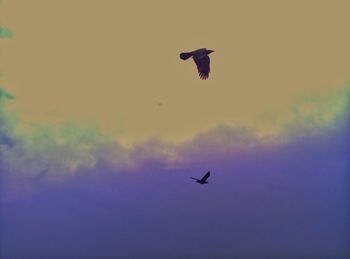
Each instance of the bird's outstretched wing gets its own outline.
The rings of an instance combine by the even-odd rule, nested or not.
[[[208,171],[205,175],[205,176],[200,180],[204,182],[209,178],[210,174],[210,171]]]
[[[198,180],[199,180],[199,179],[192,177],[191,178],[191,179]]]
[[[196,64],[200,78],[204,80],[208,78],[209,77],[210,67],[210,60],[209,56],[205,55],[205,56],[198,58],[199,57],[194,58],[196,57],[193,58]]]

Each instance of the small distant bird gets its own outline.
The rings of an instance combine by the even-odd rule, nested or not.
[[[180,53],[180,57],[182,60],[186,60],[191,57],[192,57],[194,61],[196,64],[200,78],[204,80],[208,78],[210,70],[210,59],[208,55],[213,52],[215,51],[213,50],[209,50],[205,48],[201,48],[191,52],[184,52]]]
[[[208,184],[207,179],[208,179],[210,175],[210,171],[209,171],[200,179],[196,179],[198,178],[190,177],[195,180],[196,180],[197,183],[202,184]]]
[[[160,107],[164,105],[161,101],[155,101],[155,104]]]

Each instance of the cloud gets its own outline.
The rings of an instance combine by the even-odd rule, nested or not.
[[[13,32],[7,28],[0,26],[0,39],[3,38],[12,38],[13,36]]]
[[[56,178],[67,176],[93,168],[98,164],[103,164],[112,168],[117,172],[124,171],[129,168],[135,170],[149,163],[153,165],[157,163],[159,167],[168,168],[181,167],[196,160],[215,159],[225,154],[236,154],[269,148],[291,141],[296,140],[302,136],[322,133],[338,127],[347,116],[350,85],[323,96],[314,95],[299,97],[291,110],[294,115],[291,120],[282,125],[278,133],[267,135],[260,135],[257,129],[236,127],[225,125],[220,125],[206,132],[200,133],[191,140],[176,144],[172,144],[152,138],[144,142],[135,143],[132,147],[128,149],[120,145],[117,140],[103,133],[94,125],[83,126],[70,122],[61,124],[41,125],[33,124],[22,121],[6,109],[7,102],[15,98],[0,87],[0,134],[2,162],[7,171],[29,177],[35,177],[43,171],[47,171],[46,176]]]
[[[98,154],[104,154],[108,151],[112,156],[108,159],[119,160],[123,157],[123,148],[109,137],[101,133],[96,126],[80,126],[75,123],[67,122],[60,125],[40,125],[27,123],[18,119],[10,112],[6,108],[6,102],[15,98],[4,90],[0,88],[0,136],[1,144],[0,148],[3,167],[9,172],[29,177],[35,177],[44,170],[48,171],[47,175],[52,177],[68,175],[84,169],[94,167],[98,159],[105,159]]]
[[[44,126],[32,125],[27,128],[17,128],[15,136],[15,145],[4,149],[3,154],[5,165],[14,172],[29,176],[35,176],[43,170],[48,169],[48,176],[57,177],[65,176],[94,167],[99,160],[104,160],[103,153],[110,152],[108,159],[123,160],[123,151],[121,146],[109,138],[101,134],[98,130],[93,127],[83,127],[73,123],[65,123],[59,126]]]
[[[10,137],[10,135],[14,128],[14,120],[12,116],[7,112],[6,111],[5,103],[9,100],[14,99],[14,97],[8,93],[3,89],[0,86],[0,145],[10,146],[14,145]]]
[[[293,120],[286,126],[293,127],[299,127],[303,129],[309,127],[314,128],[318,128],[322,129],[326,127],[332,127],[337,126],[343,121],[345,117],[348,113],[349,102],[350,98],[350,81],[345,87],[339,88],[328,93],[322,95],[318,93],[304,94],[299,96],[296,100],[291,109],[293,114]]]

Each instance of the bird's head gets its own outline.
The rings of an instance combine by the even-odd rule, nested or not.
[[[213,50],[208,50],[206,51],[208,55],[209,54],[215,51]]]

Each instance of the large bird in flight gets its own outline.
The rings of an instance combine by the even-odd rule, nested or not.
[[[210,175],[210,171],[209,171],[200,179],[196,179],[198,178],[190,177],[195,180],[196,180],[197,183],[202,184],[206,184],[208,183],[207,180],[208,179]]]
[[[198,49],[191,52],[184,52],[180,53],[180,57],[182,60],[186,60],[191,57],[192,57],[194,61],[196,64],[200,78],[204,80],[208,78],[210,70],[210,59],[208,55],[213,52],[215,52],[213,50],[209,50],[205,48],[200,48],[202,49]]]

